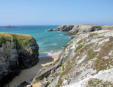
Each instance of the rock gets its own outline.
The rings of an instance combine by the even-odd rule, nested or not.
[[[32,36],[28,35],[21,34],[5,33],[0,33],[0,85],[5,83],[11,80],[11,78],[12,78],[19,73],[21,69],[26,68],[32,67],[34,65],[38,62],[38,46],[35,40]]]
[[[48,31],[53,31],[53,29],[49,29],[46,31],[50,32]]]
[[[16,87],[26,87],[24,86],[31,84],[29,82],[25,81],[18,86]]]
[[[71,29],[75,26],[73,25],[62,25],[57,28],[53,30],[55,31],[68,31],[73,30]]]
[[[113,25],[104,25],[103,24],[102,29],[107,30],[113,30]]]
[[[111,30],[101,30],[99,31],[83,33],[82,33],[75,35],[73,39],[69,42],[62,52],[58,60],[52,64],[43,68],[34,78],[31,84],[32,87],[36,87],[33,85],[40,83],[45,87],[85,87],[107,87],[112,87],[113,85],[113,63],[113,31]],[[44,84],[48,84],[45,86],[44,85]]]
[[[50,30],[52,29],[49,29],[49,31],[57,31],[64,32],[68,32],[68,34],[76,34],[82,32],[91,32],[99,30],[100,30],[104,27],[97,25],[62,25],[58,26],[58,28]]]
[[[97,31],[102,29],[102,27],[100,26],[95,26],[97,25],[93,26],[89,29],[89,32]]]
[[[74,25],[73,29],[68,32],[68,33],[72,34],[76,34],[82,32],[92,32],[97,31],[102,29],[102,27],[98,25]]]
[[[4,28],[16,28],[16,26],[8,25],[9,26],[4,26]]]
[[[68,33],[66,34],[73,34],[74,35],[78,33],[91,32],[97,31],[100,30],[107,30],[105,29],[109,30],[113,30],[113,26],[108,25],[110,26],[104,25],[105,26],[101,25],[93,25],[83,24],[79,25],[81,24],[77,25],[79,24],[74,25],[70,25],[66,24],[68,25],[62,25],[58,26],[58,28],[51,30],[54,31],[58,31],[63,32],[61,31],[66,32]]]

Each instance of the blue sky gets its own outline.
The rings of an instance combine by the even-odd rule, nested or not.
[[[109,25],[113,24],[113,0],[0,0],[0,25],[37,25],[60,24],[109,24]]]

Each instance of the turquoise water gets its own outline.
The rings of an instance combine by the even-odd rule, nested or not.
[[[16,33],[25,34],[29,34],[33,36],[36,40],[39,46],[39,51],[42,52],[48,52],[52,51],[53,52],[63,49],[63,48],[67,43],[68,42],[70,41],[71,37],[72,36],[67,36],[63,35],[66,33],[64,32],[56,32],[58,31],[47,32],[47,29],[51,28],[55,28],[59,26],[18,26],[15,28],[4,28],[0,27],[0,32],[5,32]]]

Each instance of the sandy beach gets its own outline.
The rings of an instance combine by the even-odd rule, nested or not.
[[[33,79],[33,78],[36,74],[37,73],[41,70],[39,69],[41,69],[45,66],[52,63],[58,59],[59,54],[51,56],[47,56],[43,57],[45,56],[40,56],[39,59],[39,63],[36,63],[38,64],[28,69],[26,69],[22,70],[20,74],[13,79],[10,83],[4,86],[5,87],[16,87],[16,86],[24,81],[28,81]]]

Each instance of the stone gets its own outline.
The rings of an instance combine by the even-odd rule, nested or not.
[[[21,34],[7,33],[0,33],[0,85],[4,85],[3,84],[8,82],[9,81],[16,75],[20,72],[21,69],[32,67],[33,65],[37,64],[38,60],[38,50],[39,48],[37,44],[35,39],[32,36],[28,35]]]
[[[113,63],[113,31],[111,30],[99,30],[99,31],[82,33],[75,35],[71,41],[69,42],[60,55],[58,60],[56,61],[52,64],[43,68],[34,78],[31,84],[32,87],[36,87],[32,84],[43,82],[42,85],[48,83],[45,87],[83,87],[90,87],[103,86],[101,87],[107,86],[105,87],[109,86],[112,87],[113,85]],[[97,27],[96,28],[97,30]]]
[[[53,31],[53,29],[49,29],[46,31],[50,32],[48,31]]]
[[[76,35],[74,34],[88,32],[92,32],[100,30],[107,30],[105,29],[109,30],[107,29],[112,30],[113,30],[113,26],[111,25],[107,26],[109,25],[98,25],[84,24],[77,24],[73,25],[65,24],[66,25],[61,25],[51,31],[55,31],[66,32],[69,34]]]
[[[102,29],[102,27],[98,25],[74,25],[73,29],[68,32],[68,33],[73,34],[75,34],[83,32],[92,32],[97,31]]]
[[[75,26],[73,25],[62,25],[58,26],[58,28],[52,30],[57,31],[62,31],[60,32],[64,31],[68,31],[73,30],[71,29]]]

